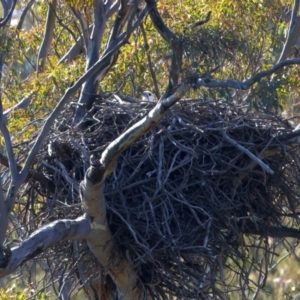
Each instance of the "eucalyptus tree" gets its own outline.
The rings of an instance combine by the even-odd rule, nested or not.
[[[65,240],[86,240],[89,249],[110,276],[116,287],[118,299],[140,299],[155,297],[141,287],[137,273],[124,251],[120,251],[108,224],[106,200],[104,190],[107,176],[115,171],[119,156],[135,142],[161,121],[167,111],[187,94],[195,95],[200,89],[235,90],[236,102],[248,97],[247,90],[262,88],[271,77],[274,83],[285,71],[284,67],[299,64],[300,58],[289,59],[298,37],[298,14],[299,2],[294,0],[288,34],[280,55],[274,63],[265,68],[261,60],[251,72],[245,71],[244,78],[227,78],[220,70],[230,59],[232,48],[236,45],[240,54],[249,45],[236,43],[231,36],[222,35],[226,43],[221,45],[217,40],[210,44],[205,37],[211,38],[217,31],[203,27],[203,31],[195,31],[209,23],[215,12],[207,12],[199,19],[185,25],[181,32],[167,26],[172,8],[170,2],[162,6],[154,0],[136,1],[121,0],[113,1],[71,1],[61,2],[53,0],[46,3],[30,1],[24,5],[23,12],[16,28],[10,28],[9,23],[17,2],[2,0],[3,16],[0,23],[1,37],[1,64],[11,65],[15,57],[13,53],[14,42],[19,39],[24,61],[29,61],[35,71],[26,78],[16,80],[12,75],[2,75],[1,83],[0,127],[5,147],[1,160],[3,174],[0,195],[0,276],[5,277],[57,244]],[[89,130],[88,118],[98,96],[108,94],[133,103],[142,90],[149,89],[149,84],[159,100],[141,119],[130,126],[115,139],[98,155],[90,155],[90,162],[78,189],[84,214],[75,219],[59,219],[40,225],[38,230],[27,236],[24,224],[18,223],[20,234],[17,238],[17,244],[11,249],[8,233],[15,221],[14,212],[22,195],[23,186],[36,181],[51,191],[51,180],[35,171],[36,159],[46,140],[51,142],[51,128],[63,110],[73,112],[72,127],[82,131]],[[119,85],[114,91],[105,89],[107,85],[114,86],[112,74],[125,71],[120,61],[120,56],[131,57],[127,49],[128,44],[138,45],[141,40],[146,54],[147,87],[135,87],[135,81],[129,79],[135,76],[134,64],[129,67],[126,74],[128,81],[120,76],[116,81]],[[37,113],[39,121],[27,129],[31,140],[29,152],[20,157],[14,147],[24,139],[13,130],[16,125],[14,114],[24,110],[30,115]],[[147,38],[148,31],[163,41],[154,51],[158,53],[164,51],[163,55],[157,55],[154,63],[149,49],[153,40]],[[28,95],[15,104],[8,101],[9,90],[20,96],[16,86],[20,86],[21,92],[28,91]],[[27,57],[26,50],[30,45],[24,45],[23,36],[40,46]],[[26,15],[32,20],[32,27],[29,32],[22,31],[22,24]],[[268,173],[273,173],[259,158],[247,153],[254,160]],[[157,76],[165,79],[163,92]],[[113,253],[119,254],[112,264]],[[124,94],[120,92],[124,84],[126,88]],[[215,80],[214,74],[220,74]],[[201,55],[196,52],[201,48]],[[196,40],[201,32],[201,38]]]

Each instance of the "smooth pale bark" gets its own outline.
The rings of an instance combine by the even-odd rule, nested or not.
[[[273,74],[278,70],[282,69],[283,67],[291,65],[300,64],[300,58],[295,58],[297,59],[292,59],[279,62],[269,69],[266,70],[258,73],[247,79],[243,81],[234,80],[230,79],[226,80],[216,80],[209,78],[198,78],[193,85],[194,87],[198,88],[202,86],[210,88],[220,87],[225,88],[231,88],[239,90],[246,90],[250,88],[253,84],[258,82],[264,77],[265,77],[269,76]]]
[[[293,10],[290,23],[288,35],[284,46],[282,52],[278,61],[278,63],[284,60],[286,60],[292,49],[295,45],[300,36],[300,17],[296,15],[298,15],[300,0],[294,0]]]
[[[7,264],[4,268],[0,268],[0,279],[6,275],[10,274],[15,271],[18,267],[22,266],[25,262],[34,258],[38,255],[42,253],[52,246],[59,242],[64,240],[77,239],[84,239],[91,231],[91,224],[89,218],[83,217],[79,218],[75,220],[62,220],[56,221],[50,224],[43,227],[37,231],[32,234],[27,240],[23,241],[20,245],[16,247],[11,249],[11,256]]]
[[[102,265],[108,272],[117,286],[118,294],[119,299],[129,300],[134,299],[141,299],[142,294],[137,285],[137,276],[135,271],[127,260],[114,244],[113,237],[107,223],[106,212],[106,204],[103,191],[104,187],[104,181],[93,183],[94,177],[101,178],[104,174],[102,169],[91,167],[87,172],[85,179],[81,184],[81,197],[84,210],[91,220],[91,233],[87,236],[87,241],[90,249]],[[88,176],[92,176],[92,180]]]
[[[83,31],[83,39],[85,43],[86,49],[86,70],[90,69],[97,61],[99,58],[100,45],[103,37],[106,22],[105,11],[104,3],[100,0],[94,0],[94,24],[90,38],[88,38],[87,28],[82,23],[81,26]],[[76,109],[75,119],[77,118],[81,120],[84,116],[86,111],[90,109],[92,104],[92,100],[98,89],[99,81],[97,78],[97,73],[84,83],[81,91],[80,98],[78,102],[81,104],[77,110]]]
[[[43,72],[45,68],[45,65],[48,53],[50,47],[54,32],[56,13],[57,4],[57,0],[53,0],[48,2],[48,10],[46,23],[45,28],[44,37],[41,45],[40,48],[37,60],[37,68],[38,72]]]
[[[60,59],[59,64],[69,62],[77,58],[77,57],[80,53],[84,52],[84,38],[82,34],[81,35],[77,40],[76,42],[62,58]],[[120,5],[120,0],[118,0],[112,3],[112,1],[108,1],[104,4],[105,10],[105,16],[106,20],[107,20],[113,16],[118,10]],[[94,24],[93,24],[89,26],[89,35],[94,25]]]

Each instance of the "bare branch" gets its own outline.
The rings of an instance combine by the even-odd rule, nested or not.
[[[85,238],[90,232],[91,228],[90,222],[86,217],[81,217],[75,220],[62,220],[56,221],[39,229],[39,230],[35,232],[26,240],[16,247],[11,250],[11,257],[8,262],[7,266],[0,268],[0,278],[12,273],[20,266],[29,260],[34,258],[52,246],[59,242],[64,240],[81,239]]]
[[[288,35],[286,41],[279,59],[277,63],[281,62],[287,58],[296,42],[299,37],[300,22],[300,18],[296,16],[298,15],[300,1],[298,0],[294,0],[293,10],[292,15],[290,22]]]
[[[36,91],[33,91],[27,96],[22,99],[22,100],[12,107],[6,110],[3,114],[6,123],[10,113],[14,111],[14,110],[23,109],[25,110],[31,102],[32,98],[36,93]]]
[[[31,8],[33,4],[34,4],[36,0],[30,0],[26,6],[23,10],[19,21],[17,26],[17,30],[21,30],[25,19],[28,12]]]
[[[160,97],[160,94],[158,85],[155,72],[154,73],[154,68],[152,63],[151,56],[149,52],[149,46],[145,29],[144,28],[143,24],[140,25],[142,26],[140,26],[144,42],[144,47],[146,54],[148,62],[150,74],[151,74],[152,80],[155,88],[155,92],[156,96],[159,100]]]
[[[148,0],[147,3],[151,3],[153,5],[153,9],[149,12],[152,22],[159,33],[167,43],[171,46],[172,50],[172,58],[170,71],[169,76],[169,85],[166,90],[162,97],[166,98],[172,94],[172,89],[176,89],[181,71],[182,65],[182,55],[183,53],[181,37],[179,37],[170,30],[164,23],[157,9],[156,2],[152,0]]]
[[[13,151],[10,135],[8,130],[7,129],[6,125],[2,123],[0,123],[0,130],[4,138],[5,142],[5,146],[8,158],[9,163],[9,167],[12,178],[12,182],[15,183],[17,179],[18,175],[16,162]]]
[[[128,19],[128,10],[127,8],[123,10],[123,2],[126,2],[126,8],[127,6],[127,0],[122,0],[122,4],[121,11],[118,16],[116,20],[114,28],[108,42],[107,47],[103,56],[99,61],[103,62],[102,67],[98,69],[97,75],[95,79],[99,82],[107,73],[111,67],[115,62],[118,56],[118,50],[125,44],[126,44],[131,34],[141,23],[146,15],[152,7],[152,5],[147,5],[142,11],[137,19],[131,27],[124,32],[120,34],[119,33],[123,28],[125,23]],[[86,110],[90,108],[92,104],[91,93],[87,93],[88,85],[87,87],[83,87],[80,98],[78,102],[80,104],[77,109],[74,117],[73,126],[77,125],[83,118],[86,112]],[[117,43],[121,46],[116,47]],[[90,81],[90,85],[94,82]],[[109,60],[106,58],[109,57]]]
[[[83,42],[84,40],[85,49],[88,49],[89,39],[89,35],[90,33],[88,25],[82,13],[74,8],[72,8],[73,13],[79,21],[80,27],[81,25],[82,36]],[[78,41],[78,39],[75,44],[76,45]],[[91,25],[94,26],[96,25]]]
[[[177,38],[175,34],[165,25],[157,9],[156,2],[157,1],[151,0],[146,0],[146,3],[149,4],[153,5],[153,7],[149,14],[154,25],[156,29],[163,38],[168,44],[171,44],[171,41]]]
[[[83,75],[76,81],[72,87],[68,88],[63,96],[46,121],[31,150],[28,156],[23,168],[21,172],[21,180],[20,184],[25,180],[36,155],[40,148],[42,144],[50,129],[51,125],[57,117],[63,108],[66,103],[77,90],[81,87],[83,83],[101,70],[105,69],[105,68],[110,61],[113,55],[126,43],[131,32],[127,33],[125,32],[118,37],[108,48],[105,55],[95,64]],[[140,24],[143,19],[150,8],[145,8],[136,22],[132,30],[135,30]],[[17,189],[20,187],[18,185]]]
[[[120,6],[121,2],[121,0],[116,0],[116,1],[112,3],[112,0],[107,0],[109,1],[106,1],[104,5],[105,9],[105,15],[106,19],[109,19],[114,14],[117,12]]]
[[[274,171],[260,159],[252,153],[247,149],[239,144],[231,138],[223,131],[222,130],[222,134],[223,138],[235,147],[244,153],[259,165],[263,169],[268,173],[270,174],[274,174]]]
[[[12,15],[16,5],[17,1],[18,0],[14,0],[12,3],[10,8],[6,15],[4,15],[4,19],[0,22],[0,28],[4,27],[6,25],[10,22],[11,18]]]
[[[75,43],[64,56],[60,59],[58,64],[69,62],[75,59],[80,53],[84,51],[84,39],[82,34],[77,40]],[[93,24],[89,26],[89,35],[94,25]]]
[[[1,183],[0,192],[0,250],[1,248],[0,255],[0,265],[4,260],[5,262],[5,256],[3,252],[3,247],[2,247],[5,240],[6,234],[7,225],[8,221],[8,211],[4,196],[2,186],[2,179],[0,176],[0,185]]]
[[[5,255],[3,251],[3,244],[5,240],[5,236],[8,224],[8,217],[12,208],[14,204],[15,196],[15,187],[20,181],[20,175],[17,169],[17,165],[14,154],[11,141],[10,135],[8,130],[5,124],[5,120],[1,108],[0,123],[0,130],[4,138],[5,144],[6,152],[8,156],[8,161],[11,178],[11,180],[6,196],[6,201],[1,203],[0,220],[0,266],[5,260]],[[2,184],[0,188],[2,189]],[[2,102],[1,107],[2,109]]]
[[[277,238],[285,238],[290,237],[299,239],[300,235],[300,231],[299,229],[291,228],[283,226],[281,227],[276,227],[272,226],[266,227],[265,224],[263,228],[260,224],[249,221],[248,220],[244,226],[244,230],[243,228],[244,233],[249,234],[256,234],[261,236],[265,236]]]
[[[300,124],[298,124],[295,129],[291,132],[287,132],[283,133],[279,132],[277,135],[277,139],[281,141],[286,141],[290,140],[292,142],[299,143],[300,129]]]
[[[92,231],[86,238],[90,249],[103,266],[109,273],[118,288],[119,299],[141,299],[140,292],[137,286],[137,275],[127,258],[123,256],[114,243],[113,236],[107,224],[106,207],[106,203],[103,191],[104,189],[104,181],[95,180],[95,175],[103,178],[103,169],[98,163],[98,166],[93,166],[88,169],[91,171],[87,171],[84,179],[80,186],[80,194],[83,207],[86,213],[90,217]]]
[[[82,34],[77,40],[76,42],[62,58],[60,59],[59,64],[65,63],[74,60],[80,53],[84,51],[84,38]],[[105,16],[106,20],[107,20],[112,17],[112,15],[116,13],[118,10],[120,6],[120,0],[118,0],[113,3],[110,3],[113,1],[108,1],[104,4],[105,12]],[[93,24],[89,26],[88,36],[89,35],[90,35],[92,29],[94,25],[95,24]]]
[[[32,170],[30,170],[27,177],[26,177],[25,181],[30,181],[28,180],[32,179],[40,183],[42,187],[42,188],[47,189],[52,192],[54,192],[55,188],[53,181],[46,177],[44,174],[36,172]],[[6,167],[9,168],[9,163],[8,158],[0,153],[0,164],[1,164]],[[22,166],[17,164],[17,170],[19,173],[22,169]]]
[[[209,11],[206,16],[205,19],[201,20],[198,21],[190,24],[185,27],[185,28],[189,28],[199,26],[201,26],[205,24],[210,21],[211,17],[211,11]]]
[[[86,41],[86,70],[92,67],[99,58],[100,45],[103,35],[106,21],[105,16],[105,9],[102,1],[94,0],[94,24],[91,35],[91,38]],[[91,95],[97,94],[99,80],[96,73],[90,79],[86,81],[82,88],[81,94],[78,102],[86,106],[79,106],[76,111],[76,114],[74,120],[81,120],[85,113],[86,109],[90,109],[92,104]]]
[[[131,145],[139,138],[143,135],[158,123],[163,117],[166,111],[183,97],[185,90],[185,85],[181,85],[173,95],[164,100],[160,100],[154,108],[142,119],[127,130],[111,143],[108,146],[102,154],[100,162],[105,168],[105,172],[104,176],[108,174],[113,170],[115,161],[120,153],[121,153]],[[90,177],[94,178],[93,174],[89,174]],[[102,180],[100,177],[100,181]]]
[[[91,37],[87,45],[87,64],[86,69],[88,69],[95,64],[95,63],[99,58],[99,53],[100,45],[103,35],[105,27],[106,20],[105,15],[103,2],[101,1],[95,0],[94,3],[94,26],[92,32]]]
[[[3,8],[3,17],[4,17],[8,14],[9,8],[9,6],[6,0],[1,0],[1,4]]]
[[[283,67],[298,64],[300,64],[300,59],[298,58],[296,59],[292,59],[283,61],[278,63],[271,68],[267,70],[258,73],[254,75],[248,79],[244,81],[230,80],[232,79],[224,80],[216,80],[209,78],[198,78],[193,86],[193,87],[198,88],[202,86],[210,88],[220,87],[225,88],[231,88],[241,90],[246,90],[250,88],[254,83],[258,82],[264,77],[265,77],[269,76],[273,74],[279,69]]]
[[[45,65],[48,52],[53,36],[55,23],[56,13],[57,4],[57,0],[52,0],[54,1],[48,2],[48,8],[47,19],[46,23],[45,28],[44,38],[40,47],[40,48],[37,60],[37,71],[39,72],[43,72],[45,68]]]
[[[3,108],[1,98],[0,100],[0,130],[4,138],[6,151],[7,152],[8,160],[9,167],[12,179],[12,184],[15,185],[18,178],[18,175],[17,166],[12,146],[12,144],[9,132],[5,124],[6,119],[3,112]]]

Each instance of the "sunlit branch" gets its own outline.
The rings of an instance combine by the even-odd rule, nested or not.
[[[142,119],[127,130],[111,143],[108,146],[102,154],[100,162],[105,168],[107,174],[113,171],[113,165],[119,154],[125,150],[160,121],[163,117],[166,111],[183,97],[186,87],[185,85],[181,85],[174,94],[166,99],[159,101],[155,107]]]
[[[75,220],[62,220],[56,221],[39,229],[39,230],[35,232],[26,240],[16,247],[11,250],[11,257],[8,264],[5,268],[0,269],[0,278],[15,271],[19,266],[21,266],[29,260],[34,258],[52,246],[59,242],[64,240],[81,239],[85,238],[89,233],[91,231],[90,222],[87,218],[81,217]]]
[[[107,1],[106,1],[104,5],[105,9],[105,15],[106,19],[109,19],[114,14],[117,12],[120,6],[121,1],[119,0],[118,0],[114,2],[111,0]]]

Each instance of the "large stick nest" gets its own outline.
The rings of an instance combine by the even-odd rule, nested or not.
[[[116,171],[106,179],[106,195],[109,225],[121,250],[132,263],[138,273],[140,282],[155,299],[164,299],[164,295],[173,294],[179,299],[198,299],[210,296],[217,298],[225,292],[241,289],[243,298],[248,298],[249,290],[262,288],[261,280],[250,282],[249,278],[252,268],[264,275],[271,263],[270,255],[274,255],[275,242],[266,237],[276,235],[276,229],[295,226],[298,222],[297,208],[299,204],[299,146],[290,139],[286,141],[279,138],[280,134],[293,131],[287,122],[266,114],[246,113],[239,109],[223,104],[204,103],[194,100],[180,102],[171,109],[160,123],[128,149],[119,159]],[[34,184],[35,193],[27,186],[28,195],[38,201],[37,193],[43,196],[43,205],[34,217],[35,226],[31,225],[31,230],[35,229],[41,219],[46,223],[59,218],[74,218],[82,214],[78,192],[78,185],[89,165],[89,154],[100,155],[107,145],[150,110],[153,104],[121,104],[99,99],[87,117],[89,128],[84,132],[71,128],[72,109],[68,108],[57,121],[43,149],[39,154],[35,168],[52,180],[56,187],[55,191],[47,191],[39,184]],[[90,269],[95,282],[100,268],[90,255],[84,243],[74,249],[74,242],[64,242],[49,252],[56,269],[65,268],[66,261],[57,260],[60,254],[69,257],[69,277],[84,272],[74,271],[74,262],[86,262],[82,270]],[[260,159],[274,171],[273,176],[256,163]],[[257,157],[257,161],[250,158],[245,148]]]

